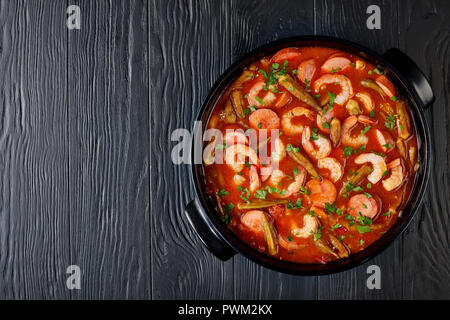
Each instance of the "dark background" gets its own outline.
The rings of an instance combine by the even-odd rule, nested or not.
[[[450,6],[448,1],[312,0],[299,1],[277,0],[188,1],[144,0],[27,1],[0,0],[0,299],[79,299],[83,298],[138,299],[202,298],[207,299],[279,299],[450,298],[450,187],[449,166]],[[184,217],[184,206],[194,196],[186,165],[172,165],[170,134],[176,128],[191,128],[196,113],[214,82],[231,63],[255,47],[282,37],[307,34],[333,35],[358,42],[380,53],[392,47],[399,47],[415,60],[431,81],[437,101],[425,112],[432,131],[434,158],[429,188],[422,207],[407,230],[390,248],[363,266],[331,276],[303,277],[286,275],[263,268],[238,255],[224,263],[213,257],[201,244]],[[81,290],[67,290],[66,285],[66,267],[73,264],[79,265],[82,271]],[[81,6],[81,30],[67,30],[66,9],[71,3]],[[368,30],[366,8],[372,4],[381,6],[382,30]],[[381,266],[382,290],[368,290],[366,268],[372,264]]]

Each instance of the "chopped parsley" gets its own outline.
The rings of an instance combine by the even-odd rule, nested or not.
[[[372,220],[369,218],[362,215],[361,212],[358,212],[358,220],[360,221],[361,225],[372,225]]]
[[[346,220],[349,220],[349,226],[352,226],[356,223],[354,218],[355,217],[351,216],[348,212],[345,217]]]
[[[219,196],[226,196],[230,194],[227,190],[223,189],[220,189],[218,193]]]
[[[361,130],[361,134],[359,135],[363,135],[368,132],[371,128],[371,127],[372,126],[368,125],[364,127],[365,128]]]
[[[330,109],[333,107],[336,96],[336,94],[329,92],[328,93],[329,100],[328,105],[328,109],[323,111],[323,115],[324,114]]]
[[[310,190],[306,189],[303,185],[302,187],[301,185],[299,193],[309,195],[311,194]]]
[[[310,79],[309,81],[306,77],[304,80],[304,81],[306,85],[306,87],[304,88],[308,89],[310,85]]]
[[[316,241],[320,239],[322,235],[321,232],[322,227],[320,226],[319,226],[317,231],[315,234],[313,230],[311,230],[311,234],[313,234],[313,238],[315,242]]]
[[[262,199],[266,199],[267,193],[267,191],[263,190],[257,190],[255,193],[255,198]]]
[[[395,116],[393,115],[388,115],[388,116],[385,122],[385,127],[391,130],[393,130],[395,128],[395,124],[396,114]]]
[[[324,209],[327,214],[331,214],[335,212],[336,212],[336,205],[335,203],[329,204],[330,203],[326,203],[324,207]]]
[[[349,181],[346,186],[345,189],[347,192],[348,192],[354,189],[355,187],[351,181]]]
[[[331,73],[334,73],[341,70],[341,68],[339,67],[335,68],[332,68]]]
[[[395,147],[389,143],[382,145],[382,147],[389,148],[393,149]]]
[[[311,140],[314,141],[319,139],[318,133],[317,135],[318,130],[317,128],[313,128],[312,131],[313,131],[311,135]]]
[[[356,228],[358,232],[362,234],[370,232],[370,230],[371,230],[369,226],[365,225],[356,225]]]
[[[288,202],[287,206],[285,207],[288,209],[297,209],[302,208],[302,201],[299,197],[295,203],[296,204],[292,204],[292,202]]]
[[[342,225],[338,223],[337,223],[329,230],[333,231],[341,227],[342,227]]]
[[[355,151],[351,146],[347,146],[343,148],[344,155],[345,157],[349,157],[350,155],[355,154],[358,152],[355,148]]]
[[[295,152],[295,153],[299,151],[299,148],[298,147],[294,147],[290,144],[288,144],[286,148],[286,151],[291,151]]]
[[[265,105],[265,103],[260,97],[256,96],[255,97],[255,98],[260,104]]]
[[[230,203],[224,206],[223,207],[224,211],[229,214],[230,213],[233,211],[234,207],[235,207],[233,203]]]
[[[268,75],[267,74],[264,70],[260,69],[259,71],[258,69],[258,74],[259,72],[262,76],[263,74],[263,77],[267,80],[268,79]]]
[[[240,198],[246,202],[248,205],[250,202],[249,198],[250,194],[249,190],[247,188],[243,189],[242,188],[241,186],[240,190],[239,190],[239,186],[238,188],[238,192],[239,191],[242,191],[240,195]]]

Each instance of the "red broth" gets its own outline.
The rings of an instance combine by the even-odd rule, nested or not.
[[[396,88],[381,71],[363,59],[338,50],[321,47],[301,47],[284,49],[253,64],[244,70],[241,76],[223,93],[213,111],[207,128],[220,130],[225,140],[215,138],[204,146],[204,165],[208,193],[217,203],[218,214],[239,237],[255,249],[279,259],[302,263],[322,263],[347,257],[364,249],[380,237],[393,225],[409,197],[417,168],[417,140],[408,106],[398,95]],[[225,139],[226,130],[241,130],[241,139]],[[249,139],[254,132],[258,138],[252,146]],[[265,129],[267,137],[258,136]],[[262,150],[269,155],[263,159]]]

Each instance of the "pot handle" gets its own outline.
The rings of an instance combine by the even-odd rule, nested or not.
[[[427,107],[431,105],[434,101],[434,96],[433,91],[429,82],[423,73],[419,68],[416,63],[400,50],[396,48],[390,48],[387,52],[383,54],[383,57],[393,64],[406,78],[412,85],[424,106]]]
[[[185,208],[185,213],[187,217],[189,222],[196,232],[207,249],[218,258],[223,261],[227,261],[237,253],[232,247],[228,245],[210,221],[201,207],[197,199],[193,199]]]

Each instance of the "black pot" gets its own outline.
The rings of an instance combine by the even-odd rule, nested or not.
[[[286,261],[281,261],[259,252],[245,243],[227,227],[220,217],[211,198],[205,193],[205,179],[202,164],[194,164],[194,148],[203,148],[201,143],[194,144],[192,155],[191,175],[195,186],[196,198],[187,205],[185,211],[188,219],[207,248],[217,257],[222,260],[227,260],[237,253],[241,253],[252,260],[266,267],[286,273],[306,275],[316,275],[334,273],[357,266],[364,263],[387,247],[391,243],[402,233],[418,210],[425,192],[430,173],[430,167],[432,155],[429,129],[424,116],[424,109],[433,103],[434,97],[430,84],[414,62],[400,50],[394,48],[389,50],[381,56],[374,52],[360,45],[344,40],[330,37],[318,36],[303,36],[279,40],[263,46],[253,51],[233,64],[219,79],[210,92],[197,117],[197,121],[202,121],[202,135],[212,110],[217,100],[228,85],[239,76],[243,69],[255,61],[286,47],[319,46],[334,48],[362,57],[374,65],[382,68],[390,79],[396,86],[401,96],[405,98],[410,106],[418,140],[418,156],[421,166],[416,175],[412,192],[403,212],[392,227],[379,239],[364,250],[346,258],[324,264],[303,264]]]

